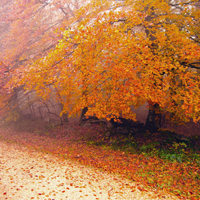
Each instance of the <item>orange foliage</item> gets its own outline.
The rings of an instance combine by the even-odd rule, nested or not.
[[[200,56],[199,35],[199,23],[200,13],[196,6],[196,1],[184,1],[177,3],[169,3],[169,1],[151,0],[144,1],[140,0],[134,1],[130,0],[120,3],[115,3],[112,1],[105,1],[95,0],[77,10],[72,18],[64,23],[60,32],[63,36],[57,43],[56,48],[52,49],[38,57],[36,56],[23,64],[19,75],[16,70],[10,84],[14,86],[19,86],[23,85],[26,90],[36,90],[37,94],[45,99],[48,98],[48,86],[51,85],[58,90],[58,97],[63,105],[63,113],[67,112],[71,115],[77,114],[81,108],[88,107],[87,115],[95,115],[100,118],[108,118],[121,116],[135,120],[135,115],[131,110],[131,105],[136,107],[143,104],[147,101],[152,104],[156,103],[164,110],[173,114],[175,120],[188,121],[191,117],[195,122],[200,120],[200,78],[196,69],[199,69]],[[18,49],[11,47],[10,51],[13,52],[5,59],[13,60],[9,57],[15,55],[16,51],[23,51],[24,43],[29,43],[26,36],[19,34],[16,25],[12,32],[20,37],[15,40],[21,44],[14,46]],[[35,50],[38,54],[37,41],[33,49],[29,55],[33,55]],[[50,36],[45,36],[43,44],[49,41]],[[22,59],[28,58],[28,53],[24,53]],[[37,38],[34,34],[31,39]],[[23,21],[19,20],[17,26]],[[35,6],[31,6],[32,12]],[[30,9],[25,11],[30,13]],[[52,30],[51,34],[56,34]],[[40,48],[39,53],[43,51]]]

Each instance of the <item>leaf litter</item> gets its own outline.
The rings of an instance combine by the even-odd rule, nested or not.
[[[156,160],[153,158],[146,159],[143,155],[133,154],[129,154],[119,151],[114,151],[110,149],[105,149],[92,145],[87,145],[86,141],[94,127],[88,128],[75,126],[73,130],[67,131],[63,128],[52,131],[48,135],[44,134],[22,132],[18,132],[11,129],[1,129],[0,136],[2,141],[1,148],[1,177],[0,184],[1,192],[0,197],[4,199],[55,199],[123,199],[187,199],[180,195],[173,194],[162,185],[163,179],[167,178],[160,167],[166,168],[165,163],[161,160]],[[146,180],[145,173],[145,168],[149,162],[152,172],[152,179]],[[177,166],[172,164],[168,171],[175,172]],[[137,175],[139,170],[144,171],[143,178]],[[160,184],[160,189],[153,187],[155,184]],[[172,180],[174,187],[178,183]],[[157,183],[154,176],[157,176]],[[11,180],[8,176],[12,176]]]

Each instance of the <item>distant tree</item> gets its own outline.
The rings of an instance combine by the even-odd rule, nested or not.
[[[31,66],[37,59],[42,58],[51,50],[53,50],[58,42],[58,40],[62,38],[62,32],[64,31],[67,24],[74,15],[74,11],[82,5],[82,0],[67,1],[65,0],[54,0],[50,1],[46,0],[42,1],[38,0],[2,0],[0,3],[0,62],[2,62],[1,68],[6,66],[7,73],[4,79],[4,84],[6,79],[6,83],[2,89],[1,102],[7,103],[7,107],[9,107],[10,100],[9,99],[12,95],[15,88],[29,84],[28,78],[21,86],[19,82],[28,71]],[[6,107],[2,104],[2,109]]]

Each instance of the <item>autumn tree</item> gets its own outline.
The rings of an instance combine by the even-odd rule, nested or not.
[[[26,90],[36,90],[38,95],[45,99],[51,91],[48,91],[48,85],[50,85],[59,91],[57,97],[63,106],[63,113],[67,112],[71,115],[74,115],[84,108],[88,107],[87,115],[94,115],[100,118],[105,118],[109,119],[121,116],[125,118],[135,120],[136,116],[131,110],[131,106],[137,107],[147,102],[150,106],[159,107],[159,111],[165,112],[170,114],[170,118],[178,122],[183,121],[188,121],[192,118],[195,123],[200,120],[200,78],[198,73],[200,58],[199,35],[199,23],[200,13],[196,6],[197,1],[179,1],[149,0],[145,1],[139,0],[116,1],[96,0],[89,3],[77,10],[70,22],[66,24],[62,39],[59,40],[56,48],[49,50],[46,55],[37,58],[25,68],[21,70],[20,80],[16,74],[11,82],[17,82],[16,87],[23,85]]]

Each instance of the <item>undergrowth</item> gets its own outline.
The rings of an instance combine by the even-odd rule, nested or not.
[[[186,138],[179,138],[180,136],[173,132],[167,131],[160,131],[160,132],[152,134],[148,132],[144,132],[140,133],[134,135],[130,134],[127,136],[121,135],[116,136],[114,133],[110,138],[103,136],[95,140],[88,141],[88,144],[92,144],[106,148],[110,148],[114,150],[119,150],[124,151],[128,153],[133,153],[142,154],[146,156],[146,157],[151,156],[156,156],[156,157],[172,161],[173,162],[177,162],[181,163],[185,162],[192,163],[197,162],[195,163],[200,164],[200,136],[193,136]]]
[[[147,184],[147,186],[155,188],[166,189],[171,192],[179,196],[183,199],[200,199],[200,136],[192,136],[187,138],[170,131],[161,131],[153,134],[144,131],[136,134],[130,134],[127,136],[122,135],[113,133],[111,137],[105,137],[105,134],[95,140],[88,141],[88,145],[94,145],[100,147],[104,149],[111,149],[115,151],[120,151],[127,155],[142,155],[145,157],[145,161],[141,162],[144,166],[136,171],[136,175],[142,178]]]

